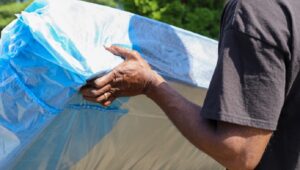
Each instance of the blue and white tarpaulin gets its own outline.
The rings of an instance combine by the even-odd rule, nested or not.
[[[174,128],[163,115],[159,115],[160,111],[146,99],[118,99],[108,108],[101,107],[100,105],[84,101],[77,91],[88,79],[106,74],[123,61],[120,57],[115,56],[105,50],[102,45],[112,44],[136,50],[146,59],[153,69],[168,79],[176,82],[179,89],[194,91],[196,87],[207,89],[217,61],[217,42],[208,38],[156,21],[116,9],[75,0],[36,0],[9,25],[2,32],[0,44],[0,169],[121,169],[158,169],[162,167],[192,169],[193,163],[177,161],[176,154],[189,154],[190,158],[184,161],[201,160],[199,151],[191,146],[185,146],[191,148],[171,152],[172,146],[162,154],[156,153],[155,142],[160,142],[156,137],[162,138],[170,132],[174,151],[180,146],[190,145],[181,136],[178,137],[176,130],[169,130]],[[127,142],[138,137],[139,133],[141,138],[134,143],[128,144]],[[198,100],[190,94],[191,100]],[[161,128],[156,130],[151,124]],[[151,127],[152,131],[147,131],[146,127]],[[130,149],[130,145],[140,149]],[[144,110],[156,112],[152,114]],[[148,145],[144,140],[151,141]],[[199,95],[199,102],[203,99]],[[167,156],[173,160],[165,159]]]

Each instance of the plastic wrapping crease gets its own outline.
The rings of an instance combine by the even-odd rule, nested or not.
[[[207,88],[209,84],[217,59],[217,42],[208,38],[159,22],[116,9],[75,0],[36,0],[9,25],[3,30],[0,43],[0,169],[26,169],[26,159],[28,164],[28,169],[67,169],[71,167],[84,157],[96,144],[100,143],[103,137],[108,135],[117,124],[119,119],[127,113],[136,111],[131,107],[124,108],[129,99],[120,99],[107,108],[83,100],[77,91],[88,79],[105,74],[123,61],[120,57],[112,55],[102,47],[106,44],[114,44],[139,51],[152,67],[159,73],[169,79],[196,87]],[[90,132],[93,136],[87,137],[77,144],[71,136]],[[56,141],[58,146],[50,152],[43,150],[48,146],[44,146],[46,139],[52,142]],[[72,142],[76,143],[78,151],[68,149]],[[36,155],[43,155],[37,162]],[[53,136],[53,141],[48,137]]]

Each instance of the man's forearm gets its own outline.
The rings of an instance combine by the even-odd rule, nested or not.
[[[207,147],[208,148],[215,147],[215,143],[212,143],[215,135],[214,128],[209,121],[202,118],[200,114],[201,110],[201,107],[194,104],[189,101],[183,97],[166,83],[164,82],[159,85],[159,86],[154,88],[149,92],[147,96],[153,100],[166,114],[169,118],[185,137],[198,148],[205,151]]]
[[[193,144],[198,148],[206,153],[225,166],[230,169],[253,169],[260,160],[262,153],[257,152],[266,142],[253,147],[250,145],[246,146],[249,141],[258,139],[255,136],[248,139],[242,135],[251,135],[251,131],[241,134],[238,130],[228,131],[226,129],[231,129],[230,124],[221,125],[218,127],[208,120],[202,117],[200,113],[202,108],[190,102],[169,86],[166,82],[162,82],[147,93],[147,96],[153,100],[156,104],[160,106],[169,118],[184,136]],[[233,127],[232,129],[243,129],[243,127]]]

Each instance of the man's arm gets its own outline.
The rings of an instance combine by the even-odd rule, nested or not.
[[[271,131],[264,130],[222,122],[218,122],[215,126],[208,120],[203,118],[200,113],[202,108],[197,106],[186,99],[168,85],[161,77],[151,70],[150,66],[143,60],[137,52],[133,52],[122,48],[113,46],[107,49],[116,55],[124,57],[125,62],[120,65],[107,75],[89,82],[87,86],[83,87],[81,91],[84,97],[88,100],[95,102],[99,102],[106,106],[111,104],[117,97],[124,96],[131,96],[144,94],[150,98],[163,109],[166,114],[174,124],[186,138],[198,148],[212,157],[227,168],[232,170],[239,169],[255,169],[260,160],[272,133]]]
[[[223,165],[229,169],[235,170],[236,169],[253,169],[256,167],[260,160],[272,133],[271,131],[262,130],[223,122],[217,122],[216,126],[212,124],[209,120],[203,118],[200,113],[202,108],[192,103],[173,90],[167,83],[163,82],[158,86],[152,87],[148,95],[151,99],[161,107],[174,124],[186,138],[198,148],[206,153]]]

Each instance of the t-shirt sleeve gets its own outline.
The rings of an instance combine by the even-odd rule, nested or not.
[[[275,130],[283,106],[285,93],[285,82],[286,78],[285,68],[286,68],[282,52],[279,49],[260,40],[233,29],[228,29],[223,31],[223,36],[219,45],[219,58],[201,113],[204,118],[221,121],[268,130]]]

